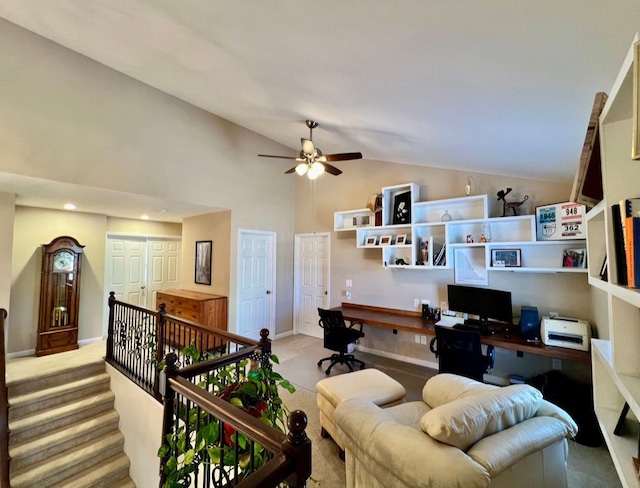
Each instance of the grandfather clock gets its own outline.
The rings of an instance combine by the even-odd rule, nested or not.
[[[61,236],[42,246],[42,266],[38,334],[36,350],[36,355],[41,356],[71,350],[78,348],[78,326],[81,262],[84,246],[80,245],[75,238],[67,236]]]

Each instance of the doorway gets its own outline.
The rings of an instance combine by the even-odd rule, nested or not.
[[[318,324],[318,308],[327,308],[329,304],[329,289],[330,233],[314,233],[312,234],[300,234],[295,236],[294,275],[294,332],[320,338],[323,336],[322,331]]]
[[[252,339],[260,339],[259,331],[263,328],[269,329],[270,337],[274,337],[275,321],[275,265],[276,233],[272,232],[245,230],[239,230],[238,272],[237,334]]]
[[[178,287],[181,250],[181,237],[161,237],[121,235],[112,234],[107,236],[105,263],[105,289],[107,293],[113,291],[117,300],[146,308],[155,309],[156,292],[160,290],[173,289]],[[103,325],[103,334],[107,333],[108,306],[106,309]]]

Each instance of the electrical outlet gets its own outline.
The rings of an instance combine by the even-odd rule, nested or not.
[[[414,308],[418,308],[420,304],[419,301],[419,299],[414,299]]]
[[[441,301],[440,304],[440,309],[443,311],[448,310],[448,302],[446,301]]]
[[[350,279],[346,279],[346,286],[347,288],[351,288],[353,286],[352,284],[352,280]]]
[[[427,343],[427,337],[426,335],[422,335],[421,337],[420,335],[420,341],[422,345],[426,345]]]
[[[347,290],[345,293],[345,295],[347,300],[351,300],[352,296],[351,290]]]
[[[420,340],[420,336],[419,334],[415,334],[415,335],[414,339],[416,344],[420,344],[421,338]]]
[[[552,358],[552,369],[557,370],[561,370],[562,368],[562,360],[557,358]]]

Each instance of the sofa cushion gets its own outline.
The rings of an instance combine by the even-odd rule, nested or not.
[[[429,379],[425,384],[422,391],[422,397],[424,402],[432,408],[442,405],[463,397],[498,388],[498,386],[488,385],[463,376],[447,373],[440,373]]]
[[[487,390],[471,395],[464,396],[448,403],[439,405],[428,412],[423,416],[420,423],[422,430],[436,440],[459,448],[465,451],[479,440],[484,437],[508,428],[533,416],[538,409],[542,400],[542,393],[529,385],[511,385],[504,387]]]

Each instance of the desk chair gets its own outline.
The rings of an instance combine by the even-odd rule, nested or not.
[[[328,357],[322,359],[317,363],[320,368],[323,362],[329,360],[331,363],[325,372],[328,376],[332,368],[337,364],[346,364],[351,372],[353,371],[352,363],[356,363],[360,364],[360,370],[365,367],[365,363],[357,359],[351,354],[347,354],[348,350],[348,345],[356,342],[360,338],[365,336],[362,330],[362,323],[357,323],[351,322],[351,326],[347,327],[341,311],[337,310],[327,310],[318,308],[320,318],[318,323],[324,330],[324,347],[337,352]],[[354,328],[354,325],[359,325],[359,330]]]
[[[479,331],[472,331],[460,330],[449,327],[435,326],[436,337],[430,342],[430,349],[439,359],[439,373],[452,373],[468,377],[482,382],[484,373],[489,373],[494,365],[495,357],[494,346],[488,345],[486,354],[482,353],[481,335]]]

